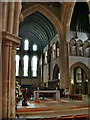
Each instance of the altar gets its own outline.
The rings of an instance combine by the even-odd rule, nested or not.
[[[38,91],[34,91],[34,100],[37,101],[39,100],[39,94],[42,93],[53,93],[54,95],[54,100],[60,100],[60,91],[58,90],[36,90]]]

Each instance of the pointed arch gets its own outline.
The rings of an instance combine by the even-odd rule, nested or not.
[[[87,67],[89,66],[87,66],[81,62],[77,62],[73,64],[70,68],[70,82],[69,86],[70,84],[70,89],[71,93],[76,94],[88,94],[89,96],[90,91],[89,87],[90,81],[90,69]],[[77,70],[79,70],[77,69],[82,70],[78,72]]]
[[[84,63],[80,62],[77,62],[73,64],[70,68],[70,74],[72,70],[76,67],[81,67],[83,70],[84,68],[84,70],[86,73],[88,77],[89,80],[90,78],[90,74],[89,76],[90,72],[90,68],[89,70],[88,65],[87,67]]]
[[[58,66],[57,63],[54,67],[53,72],[53,79],[58,79],[60,71]]]
[[[59,35],[60,34],[62,33],[62,27],[60,21],[56,15],[50,10],[48,8],[41,4],[34,4],[36,5],[31,6],[22,12],[23,18],[24,18],[37,11],[39,12],[49,19],[55,27]]]
[[[70,28],[70,25],[73,12],[76,0],[73,0],[73,2],[66,2],[65,5],[65,9],[63,15],[63,22],[64,20],[63,24],[64,28],[63,29],[65,33],[66,32],[67,33]],[[67,31],[65,31],[65,30],[66,30]]]

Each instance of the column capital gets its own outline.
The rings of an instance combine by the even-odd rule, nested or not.
[[[3,31],[2,34],[2,41],[5,42],[11,42],[17,45],[21,44],[20,43],[21,38],[7,32]]]

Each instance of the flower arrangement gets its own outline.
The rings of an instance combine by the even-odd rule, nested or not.
[[[20,102],[18,101],[23,100],[23,95],[20,89],[21,86],[19,85],[17,81],[16,82],[16,102]]]

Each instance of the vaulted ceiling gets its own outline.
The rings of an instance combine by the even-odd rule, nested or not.
[[[36,12],[32,14],[25,18],[23,22],[20,23],[20,29],[19,36],[23,39],[28,39],[30,41],[30,45],[37,44],[38,47],[41,51],[43,47],[44,48],[51,39],[52,41],[52,39],[56,34],[57,33],[55,28],[51,22],[42,14],[40,12]]]
[[[89,8],[87,2],[76,2],[75,5],[72,17],[71,22],[71,27],[70,25],[71,31],[75,31],[80,32],[90,33],[90,29],[89,16],[88,16],[90,13],[89,12]]]
[[[35,12],[24,19],[25,20],[20,23],[19,35],[23,40],[28,39],[30,42],[31,47],[33,44],[37,44],[38,47],[41,51],[48,43],[48,42],[52,40],[53,38],[57,33],[56,29],[55,28],[52,23],[48,20],[48,18],[39,12],[37,12],[39,11]],[[70,30],[72,31],[83,32],[90,33],[90,26],[88,14],[89,14],[89,10],[87,2],[76,2],[75,5],[73,12],[72,18],[71,21]],[[61,3],[51,3],[53,4],[49,3],[43,3],[50,6],[55,4],[55,10],[57,5],[58,8],[59,7],[61,6]],[[25,8],[30,7],[31,4],[34,4],[32,3],[23,3],[23,9],[27,9]]]

